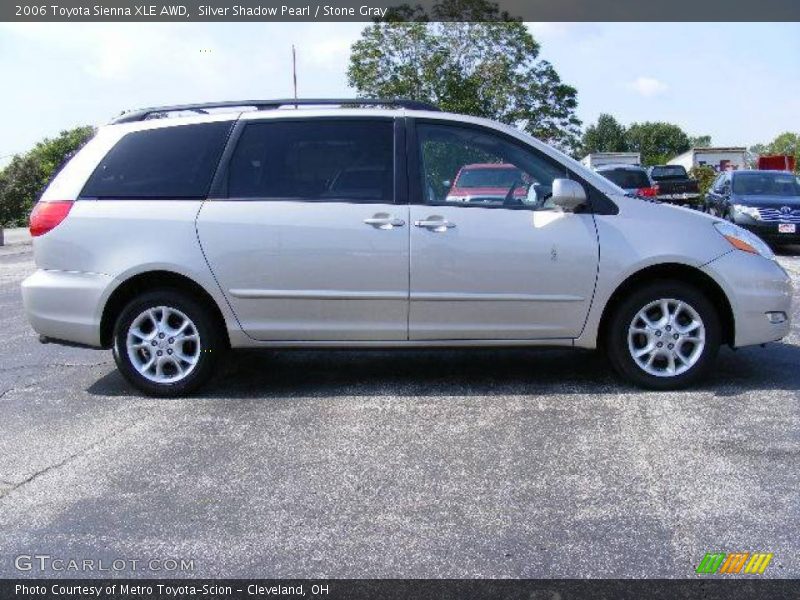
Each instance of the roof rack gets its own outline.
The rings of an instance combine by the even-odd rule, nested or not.
[[[286,106],[311,106],[315,105],[332,106],[389,106],[414,110],[439,111],[438,107],[429,103],[407,99],[288,99],[266,100],[237,100],[152,107],[133,110],[125,113],[110,122],[116,124],[142,121],[160,113],[178,112],[183,111],[207,114],[209,109],[244,107],[253,107],[259,110],[271,110]]]

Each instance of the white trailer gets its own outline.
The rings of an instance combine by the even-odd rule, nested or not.
[[[713,168],[717,171],[746,169],[746,147],[708,147],[706,148],[694,148],[668,161],[668,164],[675,165],[682,165],[688,172],[692,167],[705,165]]]
[[[580,162],[585,166],[593,169],[601,166],[611,164],[619,164],[640,166],[641,162],[641,157],[639,152],[599,152],[597,153],[591,153],[584,157]]]

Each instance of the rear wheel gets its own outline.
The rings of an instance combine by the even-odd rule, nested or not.
[[[687,386],[701,378],[711,367],[718,351],[721,337],[719,317],[710,301],[695,287],[679,281],[667,281],[647,285],[633,293],[621,303],[611,317],[606,341],[609,358],[616,371],[637,385],[653,389],[677,389]]]
[[[129,382],[147,395],[164,397],[186,395],[197,389],[211,377],[224,348],[222,327],[207,308],[184,293],[176,290],[160,290],[146,293],[134,299],[124,308],[116,322],[114,333],[113,355],[120,371]]]

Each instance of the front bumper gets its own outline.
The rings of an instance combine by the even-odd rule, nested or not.
[[[732,251],[707,264],[703,268],[723,289],[730,302],[733,314],[735,327],[734,347],[739,347],[776,341],[780,340],[789,334],[791,325],[792,282],[789,276],[777,262],[755,255],[739,251]],[[770,321],[769,313],[782,313],[786,315],[784,322],[775,323]]]
[[[768,222],[753,219],[747,216],[735,214],[734,219],[736,224],[754,233],[766,241],[774,243],[800,243],[800,224],[794,224],[795,232],[781,232],[778,225],[792,225],[788,223],[784,224],[772,221]]]
[[[100,324],[104,302],[114,279],[104,274],[46,270],[40,269],[23,281],[22,286],[23,303],[27,317],[33,328],[40,335],[50,339],[95,347],[100,347]]]

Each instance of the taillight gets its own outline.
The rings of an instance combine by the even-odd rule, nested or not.
[[[57,201],[45,202],[41,201],[36,204],[33,209],[30,216],[29,226],[30,234],[35,237],[42,235],[50,231],[60,224],[67,216],[71,209],[74,202],[70,200],[68,201]]]
[[[657,189],[654,187],[648,187],[646,188],[639,188],[637,191],[637,195],[644,197],[653,197],[657,196]]]

